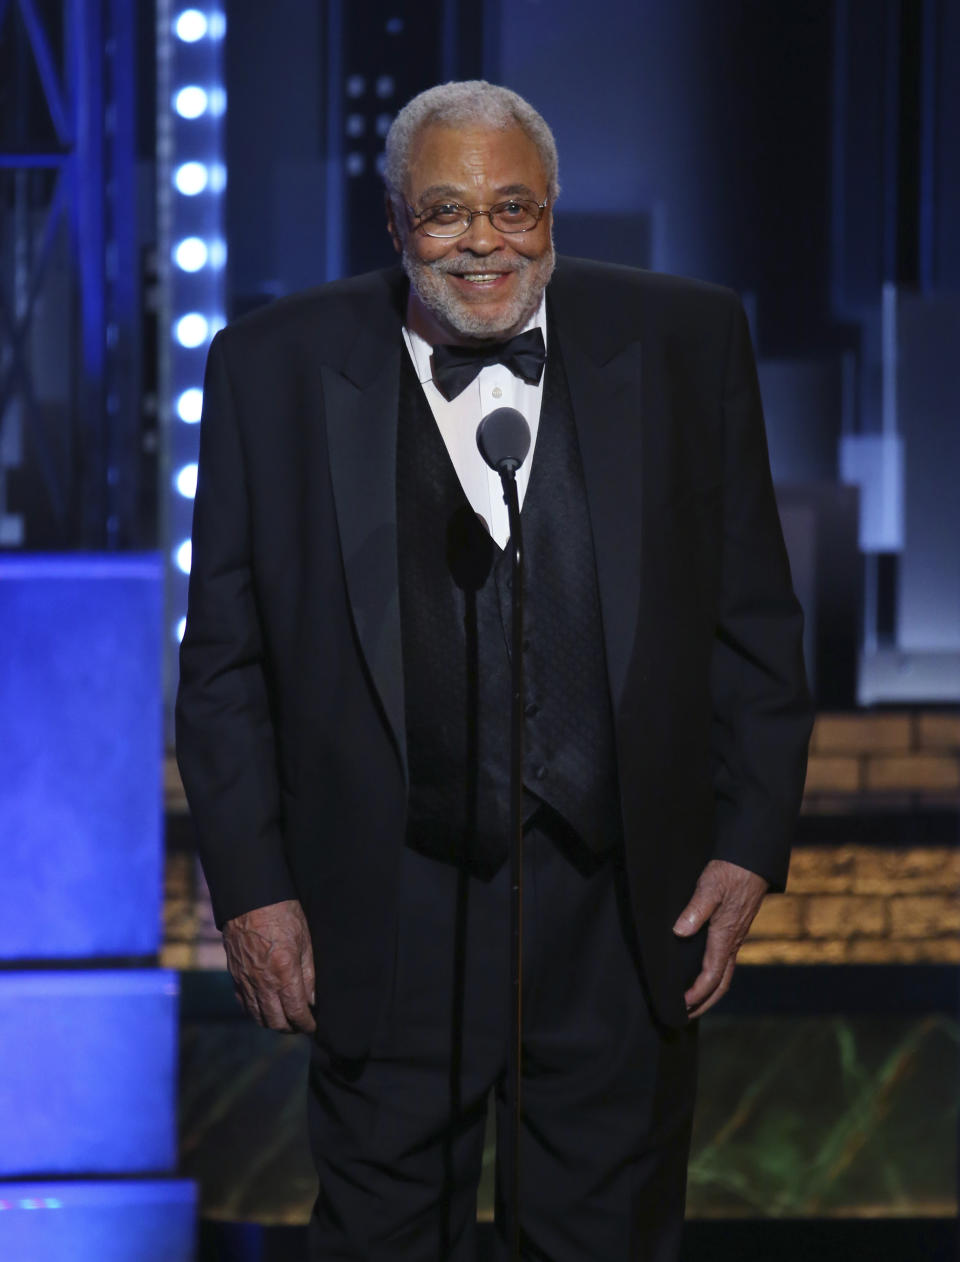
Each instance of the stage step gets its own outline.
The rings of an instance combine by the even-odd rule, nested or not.
[[[195,1226],[196,1186],[188,1181],[171,1179],[150,1181],[38,1182],[0,1183],[0,1257],[7,1262],[192,1262],[196,1255]]]
[[[0,1116],[5,1120],[0,1148],[0,1177],[15,1178],[48,1175],[105,1175],[154,1173],[172,1168],[176,1161],[176,1048],[178,976],[160,970],[0,972],[0,1029],[17,1035],[0,1039]],[[0,1259],[12,1257],[0,1249]]]

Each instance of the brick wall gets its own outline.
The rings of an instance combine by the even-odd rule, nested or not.
[[[895,850],[861,846],[819,847],[796,848],[785,894],[768,896],[740,953],[742,963],[960,963],[960,848],[936,847]]]
[[[869,845],[801,846],[795,848],[786,893],[768,897],[739,956],[744,963],[960,963],[960,820],[958,816],[958,846],[882,847]],[[804,802],[805,813],[869,810],[960,807],[960,714],[946,711],[823,713],[815,721]]]
[[[934,712],[822,714],[817,718],[812,739],[806,790],[807,805],[820,795],[903,794],[960,801],[960,714]]]

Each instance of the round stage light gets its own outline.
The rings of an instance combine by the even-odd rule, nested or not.
[[[184,616],[179,619],[174,628],[174,634],[178,643],[182,643],[185,634],[186,626],[186,617]]]
[[[177,264],[182,270],[192,273],[198,271],[207,264],[209,257],[207,244],[200,237],[188,237],[179,242],[174,251],[174,257]]]
[[[215,269],[223,267],[226,261],[227,251],[225,242],[219,239],[214,239],[209,242],[208,261],[210,266]]]
[[[186,465],[179,470],[175,476],[174,482],[176,489],[181,496],[188,499],[194,498],[196,493],[198,467],[196,463]]]
[[[182,421],[189,424],[195,424],[201,420],[202,408],[202,390],[195,387],[183,391],[179,396],[176,403],[177,414]]]
[[[196,85],[189,85],[179,89],[174,98],[174,108],[181,117],[188,119],[195,119],[201,116],[206,110],[208,106],[208,94],[203,88]]]
[[[174,552],[174,561],[177,567],[185,574],[189,574],[191,568],[192,558],[192,543],[190,539],[186,539],[178,545]]]
[[[196,312],[191,312],[181,317],[175,324],[175,335],[179,343],[186,348],[195,348],[200,346],[206,341],[209,334],[209,323],[204,316]]]
[[[174,183],[179,192],[188,196],[192,196],[202,193],[207,186],[211,176],[205,164],[193,161],[180,165],[176,170],[174,176]]]
[[[184,42],[193,43],[204,37],[208,32],[208,23],[207,18],[199,9],[191,8],[180,13],[175,22],[175,31],[178,37]]]

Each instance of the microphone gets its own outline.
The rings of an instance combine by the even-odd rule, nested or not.
[[[478,448],[486,463],[502,477],[512,478],[525,459],[530,448],[531,436],[529,425],[521,413],[514,408],[502,407],[488,413],[480,422],[476,434]]]

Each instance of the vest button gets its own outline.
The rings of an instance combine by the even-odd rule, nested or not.
[[[525,706],[524,713],[527,718],[532,718],[539,713],[539,705],[534,702],[530,702]]]
[[[542,780],[547,776],[548,770],[546,766],[540,763],[534,770],[535,779]]]

